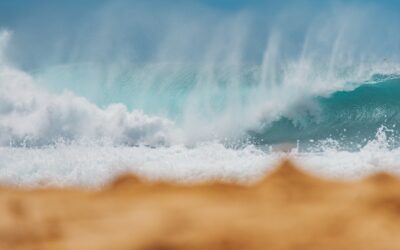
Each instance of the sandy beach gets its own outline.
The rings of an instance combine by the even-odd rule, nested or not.
[[[323,180],[300,171],[288,161],[284,162],[259,182],[248,186],[229,183],[208,183],[189,186],[173,184],[144,182],[133,176],[122,176],[99,191],[45,188],[33,190],[23,190],[4,187],[0,189],[0,249],[144,249],[148,250],[177,249],[400,249],[400,241],[397,237],[400,233],[400,181],[390,175],[378,174],[356,182],[340,182]]]

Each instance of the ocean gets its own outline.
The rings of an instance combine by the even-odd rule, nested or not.
[[[259,179],[283,158],[290,158],[307,171],[327,178],[354,179],[382,171],[399,174],[400,154],[400,38],[397,31],[400,17],[390,2],[334,2],[314,5],[289,2],[278,6],[250,4],[260,7],[236,5],[228,10],[220,6],[207,6],[208,1],[173,6],[170,14],[156,8],[159,2],[137,5],[125,1],[120,5],[102,3],[100,10],[78,26],[69,22],[58,21],[67,26],[64,36],[52,26],[46,15],[38,21],[3,28],[0,34],[0,183],[21,186],[43,185],[97,187],[122,173],[130,172],[151,180],[167,180],[188,183],[218,179],[231,180],[247,183]],[[157,13],[155,20],[142,13]]]

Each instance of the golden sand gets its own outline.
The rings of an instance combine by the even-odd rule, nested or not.
[[[190,249],[311,249],[400,249],[400,181],[394,177],[384,174],[376,175],[361,181],[349,183],[322,180],[300,171],[286,160],[273,172],[257,183],[249,186],[221,183],[212,183],[187,186],[162,183],[153,183],[143,182],[132,176],[122,176],[103,190],[94,192],[69,189],[46,189],[25,191],[9,188],[0,188],[0,249],[132,249],[155,250]]]

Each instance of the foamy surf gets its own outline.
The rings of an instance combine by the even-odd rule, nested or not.
[[[295,147],[286,152],[277,150],[272,147],[262,149],[253,145],[245,146],[241,148],[230,148],[220,143],[214,142],[200,144],[193,147],[178,145],[166,147],[160,147],[137,146],[133,147],[117,146],[105,142],[89,143],[85,142],[69,144],[61,143],[50,146],[37,148],[21,147],[0,147],[0,181],[5,184],[21,186],[77,186],[95,188],[101,187],[115,177],[125,173],[133,173],[146,179],[154,181],[170,181],[178,183],[197,183],[212,180],[221,180],[238,182],[246,184],[253,183],[273,169],[282,158],[289,158],[296,162],[304,170],[317,175],[332,179],[351,180],[358,179],[382,171],[395,174],[400,174],[400,150],[389,146],[384,129],[377,132],[376,138],[370,141],[357,151],[340,150],[334,142],[322,142],[317,149],[305,151]]]

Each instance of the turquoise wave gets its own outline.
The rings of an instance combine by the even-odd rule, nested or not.
[[[301,110],[301,104],[297,109],[291,112],[297,114],[296,118],[284,116],[270,124],[257,131],[249,131],[253,141],[259,143],[265,143],[269,144],[286,142],[307,141],[321,140],[330,138],[339,141],[350,142],[355,145],[362,145],[374,138],[378,129],[384,126],[391,134],[392,138],[398,137],[398,130],[400,123],[400,76],[396,75],[374,75],[371,80],[362,84],[353,90],[345,91],[338,91],[326,97],[314,96],[313,101],[317,108],[312,110]]]
[[[223,68],[211,68],[211,71],[202,72],[194,65],[142,65],[124,69],[116,66],[115,71],[108,65],[104,71],[98,66],[80,64],[57,67],[33,73],[46,87],[57,92],[67,89],[92,101],[102,108],[113,103],[122,103],[132,110],[139,109],[150,115],[160,115],[174,121],[178,127],[184,123],[189,109],[197,119],[205,121],[210,124],[221,122],[220,118],[229,112],[230,118],[237,116],[236,123],[245,122],[249,119],[251,112],[274,94],[263,96],[270,93],[268,89],[279,88],[283,81],[277,77],[272,85],[261,81],[260,66],[234,66]],[[400,124],[400,75],[374,74],[369,81],[342,83],[344,90],[336,91],[327,96],[297,95],[296,91],[286,94],[288,100],[293,96],[297,99],[287,106],[288,110],[280,110],[273,118],[256,113],[258,121],[237,131],[237,136],[232,136],[258,145],[315,141],[329,138],[338,141],[350,142],[355,145],[364,144],[374,137],[378,129],[383,126],[393,130],[393,135],[397,135],[397,129]],[[342,73],[352,76],[351,70]],[[275,92],[291,90],[288,88]],[[56,85],[47,84],[56,81]],[[289,101],[287,100],[277,100],[281,102]]]

